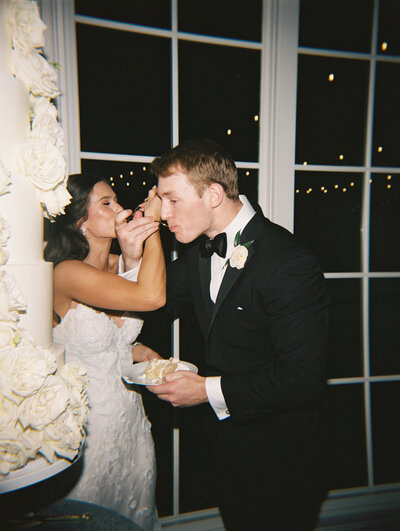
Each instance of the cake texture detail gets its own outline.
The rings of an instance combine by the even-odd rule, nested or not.
[[[161,384],[164,380],[167,374],[181,370],[188,370],[188,368],[177,359],[171,357],[167,360],[163,359],[151,359],[148,364],[142,376],[143,380],[150,382],[154,384]]]

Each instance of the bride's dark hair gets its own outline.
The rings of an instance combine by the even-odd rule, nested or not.
[[[71,202],[65,207],[65,214],[58,215],[54,222],[50,224],[48,241],[44,253],[44,257],[46,261],[52,262],[56,265],[65,260],[78,260],[83,261],[89,253],[89,244],[86,238],[82,233],[80,229],[81,224],[87,219],[88,211],[89,199],[95,185],[99,182],[106,182],[104,178],[87,173],[69,175],[67,189],[72,197]]]

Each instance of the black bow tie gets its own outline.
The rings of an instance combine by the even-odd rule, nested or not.
[[[203,257],[207,258],[211,257],[214,252],[223,258],[225,257],[227,248],[227,240],[226,233],[221,233],[217,235],[212,239],[206,238],[202,240],[201,249],[201,253]]]

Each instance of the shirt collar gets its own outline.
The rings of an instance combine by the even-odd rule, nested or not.
[[[242,205],[238,213],[228,226],[223,230],[227,235],[227,250],[225,259],[220,257],[214,253],[213,258],[214,260],[214,257],[225,263],[227,259],[231,256],[234,246],[234,240],[236,235],[238,231],[242,232],[243,230],[255,214],[256,212],[250,203],[245,195],[239,195],[239,200],[241,201]]]

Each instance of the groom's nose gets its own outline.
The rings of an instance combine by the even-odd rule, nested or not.
[[[163,202],[162,202],[160,211],[160,215],[161,219],[166,220],[167,220],[170,215],[170,210],[167,205]]]

